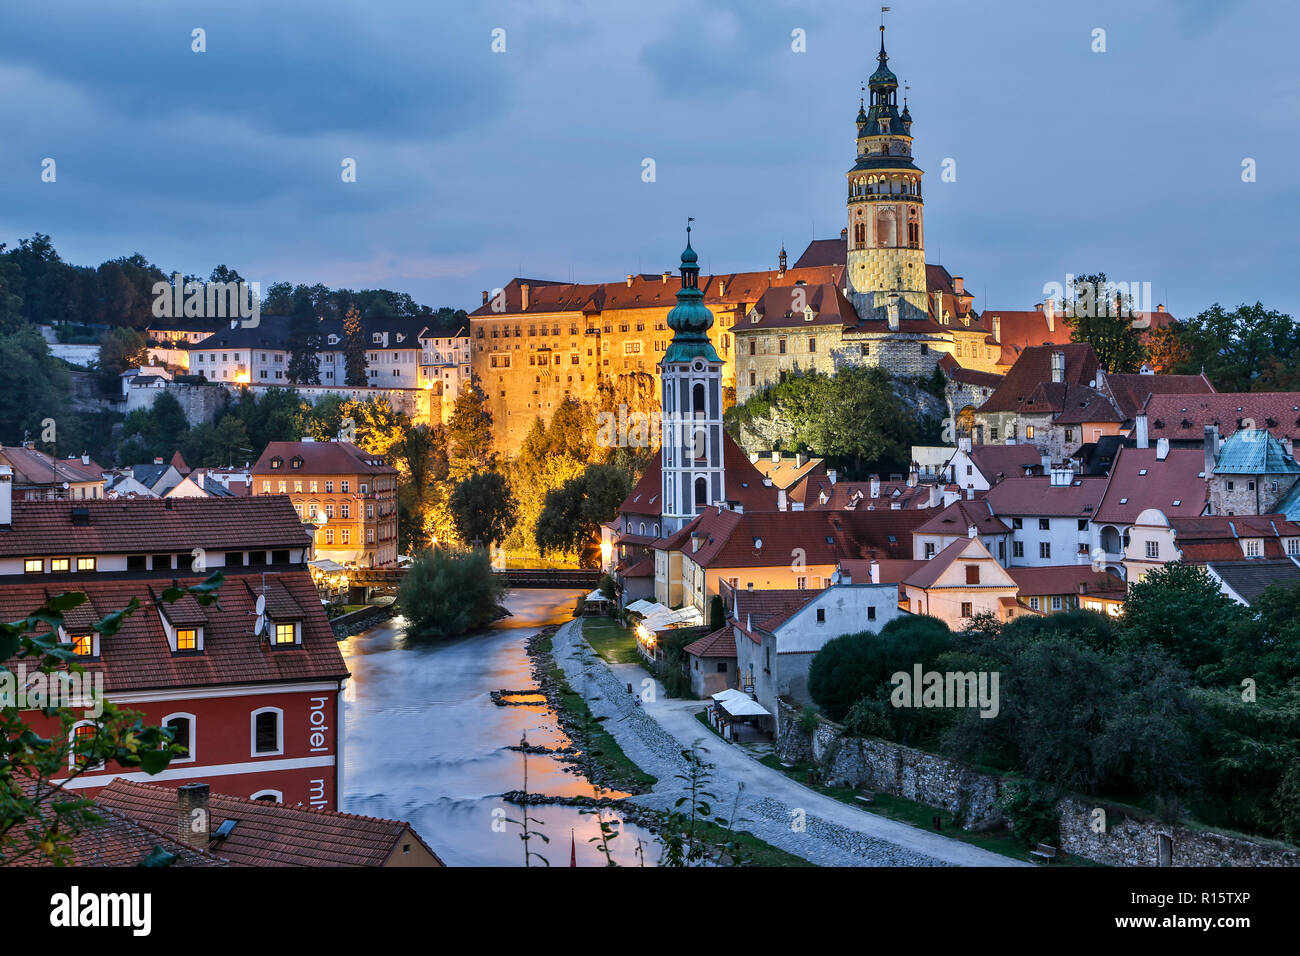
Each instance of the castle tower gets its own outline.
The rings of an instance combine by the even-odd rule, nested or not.
[[[722,361],[707,336],[714,319],[698,286],[699,272],[698,257],[690,243],[690,226],[687,227],[687,245],[681,256],[681,287],[676,294],[677,304],[665,318],[674,335],[659,365],[661,382],[662,433],[661,454],[663,534],[668,535],[679,529],[708,505],[726,500],[722,454]]]
[[[848,174],[848,205],[847,282],[851,299],[863,319],[888,319],[891,327],[897,328],[898,319],[924,318],[928,311],[926,288],[921,170],[912,162],[911,116],[905,100],[900,114],[897,104],[898,79],[889,68],[882,25],[878,66],[868,82],[871,107],[861,104],[856,120],[857,161]]]

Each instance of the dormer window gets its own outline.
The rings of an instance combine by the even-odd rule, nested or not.
[[[95,638],[94,634],[86,633],[74,635],[70,638],[73,646],[73,650],[78,656],[85,657],[90,657],[94,656],[95,643]]]
[[[272,469],[278,469],[282,468],[283,464],[283,459],[278,456],[272,458],[270,464]]]
[[[199,629],[195,627],[185,627],[177,629],[177,652],[191,651],[195,651],[199,649]]]
[[[291,469],[300,469],[303,464],[303,460],[300,456],[295,456],[291,461]]]
[[[380,332],[376,332],[372,334],[372,343],[376,344],[380,344],[382,341],[382,336]]]

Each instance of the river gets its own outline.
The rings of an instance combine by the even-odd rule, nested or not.
[[[500,800],[502,792],[522,789],[526,758],[529,792],[560,796],[593,795],[599,793],[585,777],[554,757],[510,750],[526,733],[529,744],[560,748],[570,743],[547,705],[499,706],[490,698],[491,691],[535,688],[523,642],[543,626],[568,621],[579,590],[520,590],[510,593],[505,605],[513,614],[485,633],[437,643],[408,641],[401,617],[339,643],[352,676],[344,691],[343,791],[340,808],[346,812],[409,821],[446,863],[452,866],[520,866],[524,863],[520,827],[502,819],[519,820],[521,807]],[[551,842],[529,841],[551,866],[569,866],[571,829],[575,834],[578,866],[603,866],[604,858],[589,838],[600,835],[597,818],[574,807],[541,805],[529,807],[534,824]],[[644,841],[645,865],[654,865],[660,851],[651,833],[628,823],[610,846],[620,865],[637,865],[636,840]]]

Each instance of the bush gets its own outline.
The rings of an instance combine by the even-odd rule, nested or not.
[[[419,638],[442,638],[455,636],[480,629],[509,613],[500,605],[506,591],[504,582],[492,574],[490,558],[485,549],[456,550],[442,548],[422,551],[409,568],[398,594],[397,602],[409,624],[409,634]]]
[[[812,707],[805,706],[801,712],[797,720],[797,726],[800,732],[806,735],[811,736],[818,729],[819,721],[816,711]]]
[[[1059,844],[1060,828],[1060,815],[1056,805],[1058,796],[1054,790],[1037,783],[1026,782],[1013,785],[996,801],[1007,820],[1009,828],[1017,840],[1028,849],[1040,843],[1055,845]]]

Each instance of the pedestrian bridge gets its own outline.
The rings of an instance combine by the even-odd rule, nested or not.
[[[529,568],[511,568],[506,570],[493,570],[494,576],[505,578],[508,585],[513,588],[535,589],[550,588],[595,588],[599,583],[602,573],[597,570]],[[349,586],[355,588],[390,588],[399,586],[408,569],[402,568],[379,568],[375,569],[348,569],[347,576]]]

